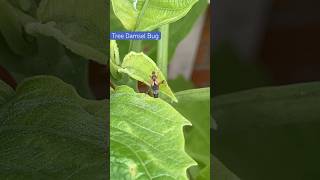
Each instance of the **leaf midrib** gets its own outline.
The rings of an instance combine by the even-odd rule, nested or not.
[[[113,141],[118,143],[126,147],[133,153],[134,153],[134,154],[138,159],[143,167],[149,179],[150,180],[152,180],[152,178],[149,171],[148,170],[141,158],[129,145],[124,144],[119,141],[117,141],[114,137],[113,139],[111,135],[110,139],[113,140]]]

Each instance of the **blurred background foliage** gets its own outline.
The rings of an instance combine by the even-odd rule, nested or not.
[[[211,113],[217,124],[217,129],[212,130],[211,151],[221,162],[241,179],[247,180],[266,179],[281,180],[285,179],[296,180],[312,180],[320,178],[320,174],[317,167],[319,161],[320,135],[320,94],[320,74],[319,47],[318,43],[320,39],[320,15],[319,11],[320,3],[312,0],[302,1],[293,0],[289,1],[275,0],[249,0],[239,1],[226,0],[222,1],[215,1],[213,14],[214,14],[212,44],[213,54],[211,79],[212,77],[212,96]]]

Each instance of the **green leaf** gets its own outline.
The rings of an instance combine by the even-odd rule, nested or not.
[[[206,180],[210,179],[210,88],[203,88],[201,89],[193,89],[179,92],[175,93],[179,103],[173,105],[173,107],[185,117],[190,120],[193,126],[185,128],[186,140],[186,150],[189,155],[198,163],[198,166],[190,167],[189,171],[193,180]]]
[[[169,37],[169,50],[168,54],[169,62],[170,62],[178,45],[188,34],[191,30],[195,23],[201,15],[203,15],[208,6],[208,1],[204,0],[201,0],[196,3],[191,9],[186,16],[185,16],[179,20],[170,24]],[[142,46],[143,44],[144,53],[145,53],[150,57],[153,59],[157,59],[157,41],[143,41]],[[121,24],[120,20],[115,16],[113,11],[111,11],[110,14],[110,28],[112,32],[117,31],[124,31],[124,29]],[[120,56],[124,57],[127,53],[129,48],[129,41],[118,41],[118,46],[122,48],[119,50],[120,54]]]
[[[32,11],[30,10],[36,5],[34,0],[19,0],[16,2],[20,5],[19,6],[21,9],[22,10],[26,12]]]
[[[115,40],[111,40],[110,43],[110,72],[114,79],[115,78],[116,80],[121,79],[121,75],[118,71],[118,68],[119,70],[121,64],[119,54],[119,50],[117,44]]]
[[[40,2],[40,0],[5,0],[7,1],[13,6],[26,14],[27,14],[32,17],[35,18],[36,18],[36,13],[38,6]]]
[[[120,66],[118,65],[122,65],[121,64],[119,53],[119,49],[115,40],[111,40],[110,43],[110,61],[114,63],[114,64]]]
[[[111,179],[145,179],[164,179],[168,180],[183,179],[187,179],[186,171],[188,167],[196,164],[185,152],[184,147],[183,126],[192,124],[180,114],[171,106],[163,100],[154,98],[142,93],[135,93],[134,90],[126,86],[119,86],[111,96],[111,110],[110,137],[111,143],[110,156],[111,166]]]
[[[168,80],[169,83],[171,88],[172,88],[172,90],[176,92],[185,90],[194,88],[194,85],[192,81],[190,80],[185,79],[184,76],[180,75],[178,76],[174,79]]]
[[[178,21],[174,22],[170,24],[169,36],[169,40],[168,57],[169,63],[172,58],[178,45],[189,33],[190,32],[201,15],[203,15],[208,6],[208,1],[204,0],[201,0],[196,3],[188,13],[188,14]],[[157,57],[157,42],[153,41],[143,41],[143,45],[146,50],[145,52],[149,57],[153,58],[153,59]]]
[[[117,71],[128,74],[132,78],[142,82],[149,86],[151,86],[151,79],[152,71],[155,71],[158,77],[158,82],[160,82],[164,80],[164,83],[160,84],[159,87],[159,91],[167,96],[171,98],[172,101],[177,102],[177,100],[166,81],[164,76],[157,66],[154,61],[144,54],[142,53],[129,52],[131,53],[127,54],[122,63],[121,67],[122,68]]]
[[[163,25],[171,23],[176,21],[180,19],[186,15],[192,7],[198,0],[179,0],[171,1],[149,0],[137,0],[136,8],[135,5],[134,0],[111,0],[114,13],[119,18],[123,25],[126,29],[131,31],[135,30],[142,31],[148,31],[153,30]]]
[[[14,91],[11,87],[1,80],[0,81],[0,107],[7,103],[10,99],[13,95],[14,97]]]
[[[108,42],[108,29],[107,20],[109,15],[107,10],[108,8],[108,3],[104,0],[93,0],[89,1],[85,0],[77,0],[77,4],[72,0],[57,1],[53,0],[42,0],[39,6],[38,13],[38,17],[41,22],[30,23],[26,25],[27,32],[33,34],[40,34],[56,38],[61,43],[73,52],[84,57],[84,58],[92,60],[102,64],[107,64],[108,51],[106,49]]]
[[[46,76],[38,76],[26,80],[18,86],[16,92],[0,81],[0,130],[1,134],[0,139],[0,155],[1,159],[0,168],[0,179],[16,180],[17,179],[49,179],[47,180],[64,179],[84,180],[91,179],[106,179],[106,146],[105,148],[106,135],[107,101],[89,101],[80,97],[71,86],[54,77]]]
[[[217,158],[213,156],[212,159],[213,163],[212,168],[213,179],[224,180],[240,180],[237,176],[222,164]]]
[[[30,42],[26,36],[26,35],[24,31],[24,25],[27,23],[35,21],[32,17],[24,13],[20,10],[11,5],[7,0],[0,0],[0,32],[3,36],[14,53],[21,55],[31,55],[35,50],[34,44],[29,38]]]
[[[92,98],[92,94],[88,83],[88,61],[79,56],[72,53],[66,49],[54,39],[49,37],[41,36],[37,36],[38,51],[36,55],[31,56],[21,57],[14,54],[7,45],[0,34],[0,60],[1,66],[8,70],[17,82],[20,83],[24,79],[36,75],[44,75],[42,74],[52,75],[56,76],[62,79],[66,82],[71,84],[76,87],[79,94],[87,98]]]
[[[125,30],[122,25],[120,21],[115,15],[113,11],[111,9],[110,14],[110,31],[113,32],[121,31],[125,31]],[[117,44],[119,48],[119,53],[120,57],[124,57],[129,51],[130,41],[120,40],[122,41],[117,41]]]
[[[212,143],[214,155],[222,161],[225,165],[242,179],[251,180],[268,180],[272,179],[276,180],[291,179],[289,180],[312,179],[319,179],[320,177],[318,165],[320,160],[319,154],[320,150],[320,115],[319,111],[320,93],[320,82],[318,82],[254,89],[241,92],[218,96],[213,99],[213,115],[219,127],[214,132]]]

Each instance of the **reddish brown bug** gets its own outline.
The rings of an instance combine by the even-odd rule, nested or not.
[[[156,71],[152,71],[152,75],[150,76],[151,80],[150,81],[152,93],[154,98],[158,98],[159,96],[159,88],[160,84],[164,83],[166,81],[162,80],[161,82],[158,82],[158,78],[157,80],[158,77],[155,72]]]

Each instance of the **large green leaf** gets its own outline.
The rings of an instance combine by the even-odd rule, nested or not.
[[[43,36],[37,36],[38,51],[36,55],[31,56],[21,57],[14,54],[5,42],[0,34],[0,65],[8,70],[10,73],[18,83],[24,79],[36,75],[44,75],[42,74],[52,75],[56,76],[62,79],[66,82],[71,84],[75,86],[80,95],[88,98],[92,97],[91,91],[88,84],[88,61],[79,56],[76,55],[65,49],[62,45],[58,43],[55,39]]]
[[[164,82],[159,85],[159,91],[164,94],[171,98],[171,100],[177,102],[177,100],[170,88],[166,80],[165,79],[165,77],[157,66],[154,61],[144,54],[142,53],[130,52],[123,60],[121,67],[118,71],[124,73],[128,74],[132,78],[142,82],[149,86],[151,86],[151,75],[154,70],[158,77],[159,78],[157,78],[159,82],[165,81]]]
[[[42,0],[39,6],[38,13],[38,18],[41,22],[30,23],[26,25],[27,32],[33,34],[40,34],[56,38],[61,43],[75,53],[84,57],[95,61],[102,64],[107,64],[108,51],[105,49],[108,45],[108,19],[109,15],[108,11],[108,1],[102,0],[79,0],[75,1],[71,0],[58,1],[54,0]]]
[[[6,0],[0,0],[0,32],[3,36],[14,53],[21,55],[28,55],[32,54],[35,50],[34,43],[28,41],[28,39],[25,34],[24,29],[24,25],[27,23],[35,21],[35,19],[28,15],[24,13],[11,4]]]
[[[112,32],[121,31],[125,31],[125,30],[122,25],[120,21],[115,15],[113,11],[110,11],[110,31]],[[123,58],[129,51],[130,41],[126,40],[119,40],[121,41],[117,41],[117,42],[119,49],[119,56]]]
[[[320,179],[320,174],[318,166],[320,159],[319,155],[320,149],[320,82],[309,83],[257,89],[215,97],[213,101],[213,115],[219,127],[214,131],[212,145],[214,155],[222,161],[225,165],[242,179],[251,180],[268,180],[272,179],[277,180],[290,179],[290,180],[313,179]]]
[[[171,60],[178,45],[188,34],[191,30],[199,16],[203,14],[206,9],[208,5],[208,1],[202,0],[201,0],[194,5],[188,13],[188,14],[179,20],[170,24],[169,36],[170,44],[169,42],[168,54],[169,60]],[[157,41],[143,41],[142,46],[143,44],[143,49],[146,54],[154,60],[157,56]],[[110,14],[110,27],[111,31],[124,31],[124,29],[119,19],[115,16],[113,11],[111,11]],[[128,41],[118,41],[120,56],[124,57],[127,54],[129,47],[130,42]]]
[[[131,31],[135,30],[142,31],[147,31],[155,29],[165,24],[168,24],[176,21],[180,19],[187,14],[192,7],[198,0],[178,0],[172,1],[150,0],[111,0],[114,13],[120,20],[126,29]],[[135,6],[135,1],[137,2]]]
[[[37,4],[33,0],[19,1],[10,1],[2,0],[1,2],[0,18],[3,23],[0,23],[2,35],[0,35],[0,65],[8,70],[17,82],[21,82],[25,78],[30,76],[43,74],[54,75],[75,86],[81,95],[87,97],[92,97],[92,95],[88,85],[88,61],[81,57],[73,54],[63,48],[57,41],[52,38],[37,34],[33,37],[25,33],[24,29],[24,25],[36,21],[36,17],[31,17],[28,13],[35,15]]]
[[[185,90],[194,88],[194,85],[192,81],[190,80],[185,79],[184,76],[180,75],[178,76],[174,79],[170,79],[168,80],[170,85],[171,89],[176,92]]]
[[[208,6],[208,1],[204,0],[201,0],[196,3],[188,13],[188,14],[181,19],[177,21],[170,24],[169,31],[169,42],[168,55],[169,61],[171,60],[179,43],[188,35],[201,15],[203,15]],[[143,44],[145,51],[146,54],[154,60],[157,56],[157,42],[155,41],[143,41]]]
[[[111,96],[111,114],[110,133],[111,147],[110,151],[111,155],[110,159],[111,163],[111,179],[167,179],[165,180],[187,179],[186,169],[189,167],[196,164],[186,153],[184,149],[183,125],[191,125],[189,121],[180,114],[171,106],[163,100],[154,98],[142,93],[135,93],[134,90],[126,86],[119,86]]]
[[[179,102],[172,106],[178,111],[192,123],[192,127],[188,127],[185,129],[186,139],[186,151],[191,157],[197,161],[198,165],[191,168],[189,170],[193,180],[206,180],[210,179],[210,88],[204,88],[202,89],[195,89],[183,91],[179,92],[175,94]]]
[[[18,9],[28,15],[34,18],[37,16],[37,9],[39,4],[41,0],[5,0],[7,1],[14,7]]]
[[[42,76],[38,76],[33,78],[26,80],[18,86],[16,92],[4,83],[0,81],[0,159],[0,179],[14,180],[21,179],[25,180],[32,179],[46,179],[50,180],[63,179],[85,180],[92,179],[106,179],[106,150],[105,143],[106,141],[107,101],[90,101],[80,98],[73,88],[55,77]]]

